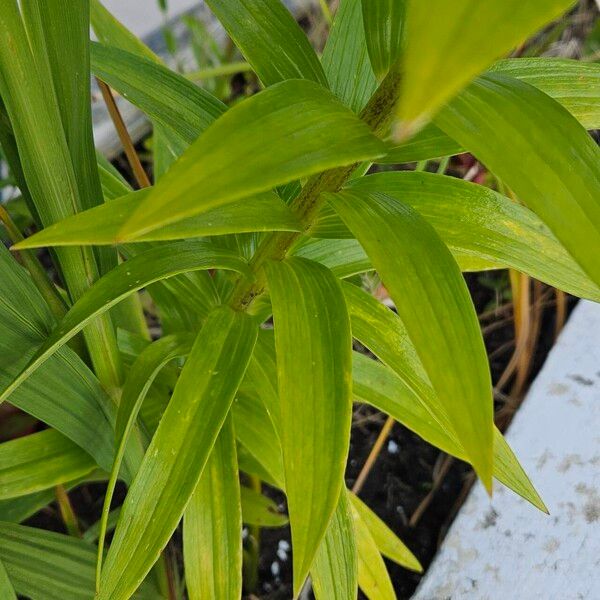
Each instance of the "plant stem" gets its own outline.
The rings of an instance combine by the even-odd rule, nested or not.
[[[73,509],[66,491],[62,484],[55,487],[55,495],[63,521],[69,535],[81,538],[81,532],[76,515]]]
[[[230,306],[237,310],[247,310],[255,298],[264,292],[266,280],[262,267],[267,260],[283,260],[293,245],[301,236],[302,232],[274,232],[266,235],[249,264],[255,276],[253,280],[239,278],[230,299]],[[306,231],[312,226],[323,204],[322,192],[338,192],[348,180],[359,163],[328,170],[310,178],[298,196],[290,203],[290,207]],[[360,118],[370,127],[375,134],[381,136],[387,133],[393,118],[393,111],[397,101],[401,78],[400,71],[394,68],[386,76],[366,106],[360,114]]]
[[[355,494],[359,494],[374,464],[380,453],[382,448],[392,429],[395,422],[394,418],[389,415],[379,434],[377,439],[370,452],[353,486],[352,491]]]
[[[150,187],[151,183],[142,165],[133,143],[109,86],[104,82],[97,78],[96,80],[101,92],[107,108],[125,152],[127,158],[137,183],[140,188]]]

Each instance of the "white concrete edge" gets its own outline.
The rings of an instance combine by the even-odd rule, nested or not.
[[[600,305],[582,300],[572,314],[556,345],[552,350],[507,433],[507,438],[549,508],[550,516],[542,514],[504,487],[497,485],[491,501],[480,484],[475,487],[453,524],[439,552],[414,596],[414,600],[457,600],[462,599],[493,600],[563,600],[600,598]]]

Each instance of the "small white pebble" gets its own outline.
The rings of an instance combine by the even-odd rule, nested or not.
[[[279,575],[280,571],[280,567],[278,562],[276,561],[274,561],[271,565],[271,572],[274,577],[276,577]]]
[[[281,548],[279,548],[276,553],[278,557],[281,561],[286,561],[288,556],[286,551]]]
[[[389,440],[387,448],[389,454],[396,454],[399,452],[399,448],[398,444],[394,441],[393,440]]]
[[[281,539],[283,540],[279,540],[278,544],[278,548],[283,550],[287,552],[289,551],[291,547],[287,540]]]

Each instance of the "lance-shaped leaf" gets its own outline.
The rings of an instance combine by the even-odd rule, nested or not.
[[[429,224],[411,208],[383,194],[364,195],[344,192],[327,196],[335,209],[364,247],[394,300],[398,312],[435,391],[445,407],[456,432],[472,463],[487,488],[491,487],[493,415],[490,374],[477,316],[460,270],[449,251]]]
[[[92,545],[74,537],[30,527],[0,522],[0,558],[17,593],[33,600],[89,600],[94,595],[94,569],[95,551]],[[136,600],[156,600],[160,597],[155,587],[147,581],[131,596]]]
[[[489,70],[522,80],[532,85],[547,94],[562,105],[587,129],[595,129],[600,127],[600,65],[572,60],[539,58],[501,60],[494,64]],[[450,137],[434,124],[430,122],[412,138],[398,145],[391,145],[387,155],[376,162],[394,164],[432,159],[457,154],[465,151],[461,144]]]
[[[113,443],[113,426],[116,409],[92,372],[70,348],[63,347],[35,374],[12,394],[11,403],[57,430],[88,452],[103,469],[110,469],[114,450]],[[5,389],[26,365],[54,325],[54,320],[45,302],[29,276],[4,246],[0,246],[0,353],[3,358],[0,373],[0,386]]]
[[[323,88],[309,81],[291,80],[273,86],[233,107],[208,128],[152,190],[120,231],[122,239],[132,239],[159,227],[317,172],[334,167],[374,158],[383,154],[383,143],[375,137],[364,123]]]
[[[213,209],[197,215],[154,230],[137,238],[134,242],[162,241],[257,231],[300,231],[301,227],[293,213],[273,191],[264,193]],[[76,215],[49,227],[15,245],[15,249],[55,246],[117,244],[121,226],[135,211],[142,200],[151,192],[145,189],[130,193],[122,197]]]
[[[597,257],[600,246],[600,148],[573,116],[556,102],[529,84],[498,74],[488,74],[475,81],[441,112],[435,123],[472,152],[512,189],[519,198],[541,218],[595,283],[600,284],[600,262]]]
[[[407,0],[362,0],[362,9],[366,38],[366,42],[373,70],[378,78],[382,79],[399,57],[402,44],[403,27]]]
[[[314,592],[316,600],[353,600],[357,597],[358,587],[358,575],[357,552],[353,520],[348,500],[348,493],[344,490],[340,495],[337,508],[331,520],[325,536],[320,545],[311,568],[311,574]]]
[[[289,11],[280,0],[207,0],[208,5],[266,86],[288,79],[309,79],[326,86],[327,82],[319,61],[307,37]]]
[[[186,586],[190,600],[201,600],[209,598],[228,600],[239,600],[242,593],[242,518],[238,467],[232,418],[229,416],[223,425],[198,484],[185,511],[183,533],[183,546]]]
[[[449,419],[445,408],[434,391],[400,317],[369,294],[350,284],[342,283],[350,317],[353,336],[383,362],[391,368],[398,377],[374,361],[354,353],[353,362],[353,392],[356,399],[376,406],[434,445],[446,452],[465,460],[469,460]],[[499,430],[494,427],[494,477],[546,513],[546,507]]]
[[[17,600],[16,593],[12,584],[9,578],[3,563],[0,561],[0,596],[6,600]]]
[[[493,190],[455,178],[420,172],[391,172],[377,174],[352,181],[349,186],[353,191],[370,192],[383,192],[413,207],[431,224],[452,252],[463,271],[509,267],[525,273],[574,295],[600,301],[600,289],[583,271],[543,222],[533,212]]]
[[[412,553],[404,544],[391,530],[371,509],[354,494],[350,493],[348,495],[353,508],[358,512],[371,534],[381,554],[392,560],[401,566],[416,572],[422,572],[423,568],[417,559]]]
[[[367,525],[353,503],[349,503],[355,531],[358,559],[358,583],[360,588],[369,600],[396,600],[396,596],[386,567],[376,543]]]
[[[315,554],[337,505],[344,480],[344,473],[348,451],[351,416],[351,340],[349,319],[340,285],[331,272],[322,266],[299,258],[293,258],[280,262],[270,262],[265,266],[273,306],[278,379],[281,410],[281,433],[286,489],[292,534],[294,578],[294,593],[298,594],[312,564]]]
[[[377,80],[373,72],[367,51],[361,4],[360,0],[341,0],[335,15],[332,27],[327,39],[322,58],[322,64],[332,91],[343,103],[356,112],[360,111],[365,105],[377,87]]]
[[[4,499],[27,495],[88,475],[97,468],[91,456],[57,431],[49,429],[44,431],[0,444],[0,499]]]
[[[390,369],[358,353],[353,354],[353,392],[356,400],[367,403],[385,412],[438,448],[463,460],[469,460],[459,441],[453,434],[453,427],[442,412],[433,412],[425,399],[414,393],[407,383]],[[548,512],[542,500],[499,430],[494,427],[494,477],[543,512]]]
[[[152,566],[174,531],[199,480],[251,356],[257,333],[256,325],[248,315],[235,312],[226,307],[220,307],[211,312],[196,341],[182,371],[169,405],[162,418],[124,503],[114,537],[103,568],[98,598],[104,600],[117,600],[129,598]]]
[[[405,46],[403,54],[403,90],[399,105],[399,132],[404,138],[429,119],[443,103],[447,101],[479,73],[549,21],[557,17],[572,4],[571,0],[532,0],[528,2],[517,0],[505,0],[501,2],[482,2],[478,0],[461,0],[451,3],[444,0],[425,2],[418,0],[408,0],[405,27]]]
[[[600,64],[575,60],[548,58],[521,58],[515,59],[500,60],[491,67],[490,71],[503,74],[531,84],[561,104],[587,129],[597,129],[600,125]]]
[[[186,145],[190,144],[216,119],[226,111],[226,106],[216,98],[181,75],[156,62],[121,49],[92,42],[91,49],[91,67],[94,74],[107,83],[133,104],[146,113],[148,117],[174,134]]]
[[[98,561],[101,561],[111,504],[118,477],[121,469],[121,464],[124,457],[128,439],[135,425],[139,412],[149,390],[160,371],[166,364],[177,358],[187,356],[191,349],[194,339],[193,334],[182,334],[168,335],[147,346],[139,355],[130,370],[122,392],[121,399],[119,404],[115,429],[116,451],[105,495],[102,513],[100,521]]]
[[[217,268],[229,269],[244,273],[248,272],[247,263],[230,251],[219,249],[205,242],[177,242],[169,245],[158,246],[136,256],[118,266],[100,279],[76,302],[22,371],[16,376],[0,395],[0,401],[5,399],[58,349],[62,346],[95,317],[107,311],[122,299],[151,283],[189,271]]]
[[[242,485],[240,490],[242,514],[242,519],[243,523],[260,527],[281,527],[289,523],[287,516],[280,512],[275,502],[258,492]]]

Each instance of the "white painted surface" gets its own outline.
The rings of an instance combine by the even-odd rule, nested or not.
[[[475,488],[453,524],[441,549],[413,600],[573,600],[577,599],[594,600],[600,598],[600,305],[582,301],[575,310],[508,431],[507,438],[549,508],[550,516],[544,515],[498,484],[491,502],[480,484]]]
[[[156,0],[101,0],[105,7],[115,15],[126,27],[132,31],[139,37],[144,37],[152,33],[163,24],[163,17],[160,11]],[[184,12],[200,4],[200,0],[168,0],[168,18],[175,17]]]

